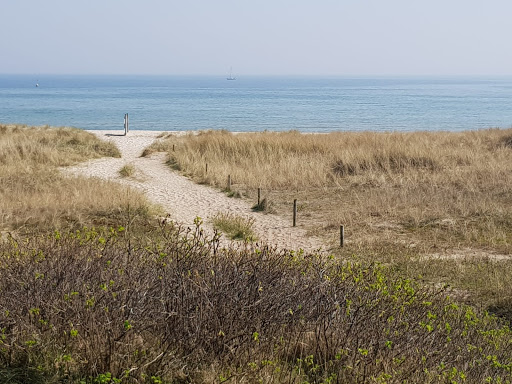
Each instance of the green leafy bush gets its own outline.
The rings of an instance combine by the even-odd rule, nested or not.
[[[0,242],[0,373],[22,368],[36,370],[46,379],[98,383],[216,382],[335,383],[384,383],[509,382],[512,378],[512,333],[494,318],[453,302],[443,290],[421,287],[407,279],[389,278],[385,268],[378,264],[359,263],[357,259],[340,261],[309,254],[281,251],[271,247],[250,245],[238,250],[221,248],[217,237],[207,238],[200,226],[188,228],[164,221],[158,231],[135,236],[126,228],[94,229]]]

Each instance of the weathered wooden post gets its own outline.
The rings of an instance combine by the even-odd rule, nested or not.
[[[231,191],[231,175],[228,175],[227,187],[228,191]]]
[[[296,225],[297,208],[297,199],[294,199],[293,206],[293,227],[297,226]]]
[[[261,192],[261,188],[258,188],[257,191],[257,204],[259,208],[260,205],[260,200]]]
[[[340,225],[340,247],[344,247],[344,225]]]
[[[206,175],[208,172],[208,163],[206,163],[205,170]]]

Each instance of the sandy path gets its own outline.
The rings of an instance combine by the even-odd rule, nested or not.
[[[206,231],[213,232],[209,221],[213,216],[220,212],[233,214],[254,220],[253,227],[260,241],[268,244],[290,249],[318,250],[322,245],[319,239],[306,236],[306,231],[299,227],[291,227],[291,221],[278,216],[252,212],[249,203],[241,199],[229,198],[224,193],[209,187],[197,184],[174,171],[164,164],[166,156],[162,153],[143,158],[140,156],[145,147],[151,144],[161,132],[151,131],[130,131],[127,136],[122,136],[119,131],[90,131],[102,139],[113,142],[120,150],[123,157],[119,159],[107,158],[90,161],[67,169],[70,173],[117,181],[143,191],[150,200],[162,206],[176,222],[191,225],[197,216],[203,218]],[[126,164],[132,164],[137,170],[135,178],[121,178],[118,172]]]

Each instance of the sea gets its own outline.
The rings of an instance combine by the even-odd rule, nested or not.
[[[129,113],[130,130],[183,131],[209,130],[248,131],[283,131],[296,130],[302,132],[362,131],[457,131],[512,127],[512,77],[311,77],[239,76],[234,80],[227,80],[225,76],[32,75],[0,75],[0,123],[7,124],[11,123],[31,125],[69,126],[90,130],[123,130],[124,114]]]

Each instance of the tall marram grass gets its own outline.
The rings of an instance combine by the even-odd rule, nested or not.
[[[297,132],[230,133],[223,131],[209,131],[194,135],[165,137],[154,146],[153,150],[168,150],[169,165],[200,182],[223,188],[229,174],[232,181],[232,189],[240,191],[254,203],[258,186],[262,191],[262,197],[272,204],[273,210],[291,221],[292,203],[295,197],[299,202],[298,224],[323,237],[333,248],[333,252],[343,256],[355,252],[395,265],[399,272],[427,277],[431,283],[449,282],[469,296],[480,295],[483,302],[510,295],[506,288],[512,284],[512,277],[499,284],[495,276],[505,276],[501,272],[509,269],[510,262],[506,258],[512,251],[512,129],[489,129],[463,132],[412,132],[408,133],[342,132],[323,134],[301,134]],[[337,249],[339,225],[345,225],[345,249]],[[458,259],[444,260],[429,258],[430,254],[462,254]],[[485,262],[495,253],[505,255],[499,262]],[[484,255],[480,257],[465,257],[464,253]],[[455,272],[448,275],[443,272],[447,266]],[[485,286],[476,285],[475,281],[487,281]]]
[[[31,127],[12,125],[0,125],[1,144],[0,159],[0,165],[11,165],[19,163],[42,166],[62,166],[69,165],[92,158],[105,156],[120,157],[119,150],[112,144],[99,140],[92,134],[75,128]]]
[[[186,229],[164,221],[161,228],[147,236],[135,237],[123,227],[107,229],[87,229],[0,243],[0,376],[11,376],[25,383],[27,372],[31,372],[32,382],[149,383],[404,383],[503,383],[512,381],[512,333],[494,318],[452,301],[442,289],[422,288],[409,279],[390,277],[383,266],[353,259],[342,261],[269,248],[221,249],[217,238],[206,238],[200,227]]]
[[[512,130],[492,129],[457,133],[438,132],[394,133],[353,133],[303,134],[296,132],[277,133],[273,132],[237,134],[221,131],[210,131],[182,137],[169,135],[164,141],[167,145],[170,164],[198,181],[223,187],[229,174],[235,187],[246,191],[252,197],[259,186],[275,202],[284,204],[295,196],[310,207],[309,215],[302,222],[308,223],[308,217],[315,218],[322,217],[323,225],[335,227],[342,223],[355,229],[353,239],[367,239],[368,224],[379,220],[395,224],[402,228],[431,232],[440,240],[447,238],[452,242],[455,236],[461,243],[498,246],[510,251],[512,227],[512,209],[510,187],[512,183],[512,149],[510,144]],[[455,227],[446,229],[444,223],[456,223]],[[157,146],[160,150],[164,147],[161,141]]]
[[[435,132],[397,133],[378,133],[370,132],[356,133],[302,134],[294,131],[282,133],[273,132],[234,134],[224,131],[209,131],[183,136],[166,136],[167,146],[161,141],[154,144],[155,150],[167,150],[172,163],[194,177],[219,185],[225,182],[228,174],[239,183],[251,188],[259,187],[273,189],[282,187],[293,188],[327,187],[337,185],[344,176],[359,176],[365,180],[385,176],[392,181],[413,171],[420,174],[431,171],[428,175],[448,172],[455,174],[462,172],[469,166],[484,169],[497,166],[510,157],[512,130],[501,130],[495,129],[460,133]],[[175,144],[175,151],[170,151],[171,144]],[[207,174],[204,167],[207,162],[209,167]]]
[[[120,157],[117,147],[98,139],[92,134],[79,129],[46,127],[31,127],[12,125],[0,125],[0,230],[27,230],[47,228],[64,225],[80,225],[93,222],[105,223],[113,218],[117,217],[129,207],[134,211],[149,211],[149,205],[142,196],[122,188],[116,184],[76,177],[65,177],[59,172],[58,167],[66,166],[90,159],[106,156]]]

